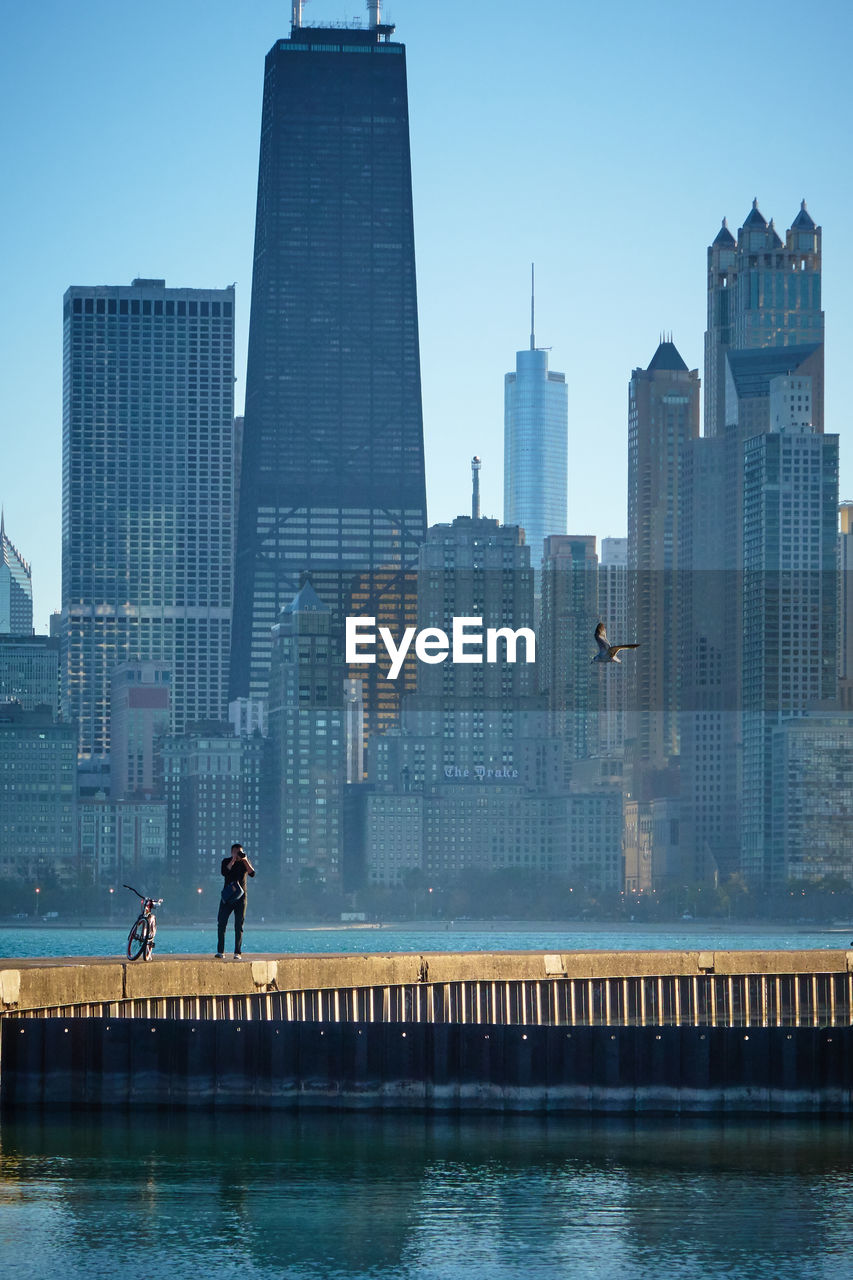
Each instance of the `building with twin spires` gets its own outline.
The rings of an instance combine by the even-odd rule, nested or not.
[[[689,588],[682,593],[684,645],[681,654],[681,825],[684,845],[692,850],[696,880],[743,870],[756,886],[776,884],[784,875],[772,796],[776,731],[787,715],[799,715],[810,700],[831,697],[834,690],[836,618],[826,574],[834,574],[834,514],[828,511],[837,494],[837,442],[824,441],[824,317],[821,308],[821,232],[803,203],[783,239],[754,203],[736,238],[724,223],[707,252],[707,330],[705,336],[705,435],[692,443],[683,461],[679,529],[681,563],[689,570]]]

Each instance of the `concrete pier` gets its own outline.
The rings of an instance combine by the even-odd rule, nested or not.
[[[0,971],[0,1102],[5,1108],[153,1106],[261,1109],[307,1107],[636,1112],[846,1112],[853,1110],[853,951],[821,952],[474,953],[370,956],[271,956],[227,963],[192,957],[132,965],[110,962],[26,962]]]
[[[390,986],[416,982],[515,981],[562,977],[580,979],[750,974],[755,975],[853,973],[853,950],[755,951],[717,951],[591,952],[462,952],[252,956],[238,962],[195,956],[154,958],[150,963],[98,958],[0,960],[0,1014],[41,1008],[58,1010],[82,1005],[138,998],[152,999],[248,995],[262,990],[298,990]]]

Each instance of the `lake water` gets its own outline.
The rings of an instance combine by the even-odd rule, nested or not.
[[[448,1119],[390,1115],[223,1117],[135,1115],[38,1119],[6,1116],[0,1130],[0,1274],[22,1280],[110,1280],[129,1275],[177,1280],[228,1277],[256,1280],[549,1280],[848,1280],[853,1274],[853,1214],[850,1207],[853,1136],[848,1123],[651,1121],[506,1118]]]
[[[843,949],[853,945],[853,929],[795,925],[744,927],[715,923],[689,922],[679,926],[646,927],[632,924],[602,926],[474,924],[364,927],[272,927],[249,917],[244,937],[244,954],[339,953],[531,950],[545,952],[577,950],[646,950]],[[131,917],[120,926],[91,928],[49,927],[0,927],[0,958],[68,956],[124,956]],[[192,928],[169,925],[166,913],[159,916],[155,956],[213,954],[216,947],[216,925]],[[233,928],[228,929],[227,945],[233,947]]]
[[[558,1280],[853,1280],[853,1128],[848,1121],[464,1117],[308,1114],[241,1117],[132,1112],[115,1115],[4,1115],[0,1121],[0,1277],[21,1280],[113,1280],[124,1275],[185,1280]],[[258,922],[246,935],[251,952],[488,950],[836,948],[850,944],[850,931],[722,928],[690,923],[679,929],[471,927],[391,929],[267,929]],[[1,929],[0,956],[122,955],[127,928],[115,929]],[[214,931],[164,927],[158,934],[160,955],[212,952]]]

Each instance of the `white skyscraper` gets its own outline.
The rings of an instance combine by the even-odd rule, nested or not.
[[[0,511],[0,634],[32,635],[33,615],[31,569],[5,533],[4,515]]]
[[[568,412],[565,374],[548,370],[548,352],[535,346],[533,292],[531,298],[531,329],[529,350],[517,352],[516,371],[505,375],[504,471],[504,524],[523,527],[531,554],[531,565],[538,570],[542,558],[544,540],[547,536],[567,533]]]

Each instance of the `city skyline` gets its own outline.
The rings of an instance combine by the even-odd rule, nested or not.
[[[801,31],[800,10],[786,3],[763,31],[760,60],[747,43],[729,50],[724,71],[698,52],[707,32],[699,15],[652,3],[639,26],[627,4],[600,16],[545,0],[528,26],[519,27],[510,4],[492,4],[486,26],[481,6],[459,4],[451,26],[434,12],[398,0],[385,8],[408,52],[429,523],[450,519],[468,508],[467,457],[483,456],[483,514],[501,514],[502,377],[525,336],[530,260],[538,261],[537,336],[568,379],[570,417],[569,528],[600,537],[625,534],[626,401],[631,368],[648,364],[662,331],[670,331],[689,368],[703,369],[705,253],[725,216],[732,230],[743,224],[755,196],[764,216],[788,227],[804,199],[826,236],[825,308],[834,338],[827,352],[827,431],[841,430],[841,497],[848,487],[841,398],[845,371],[833,353],[849,350],[853,337],[840,301],[853,282],[853,254],[844,234],[852,180],[836,162],[845,144],[843,55],[852,20],[842,4],[823,5],[817,22]],[[3,54],[8,107],[0,124],[18,198],[4,210],[7,238],[17,251],[9,266],[3,336],[9,370],[2,395],[5,475],[30,475],[31,483],[0,483],[8,523],[32,564],[37,632],[59,604],[61,295],[71,283],[163,275],[176,287],[225,287],[237,278],[237,407],[242,406],[251,273],[254,175],[260,120],[259,57],[289,30],[289,6],[262,0],[246,15],[221,2],[175,14],[156,1],[144,12],[122,13],[99,1],[67,14],[58,3],[12,15]],[[764,134],[737,128],[737,95],[742,84],[767,107]],[[356,6],[310,0],[306,22],[351,21]],[[665,170],[636,164],[640,146],[664,147],[680,161]],[[798,90],[815,108],[791,116],[782,71],[795,66]],[[650,86],[643,67],[664,46],[670,74]],[[62,128],[57,130],[58,91],[73,66],[75,92],[62,97]],[[794,63],[790,39],[792,22],[798,31]],[[32,495],[54,495],[40,509]]]

